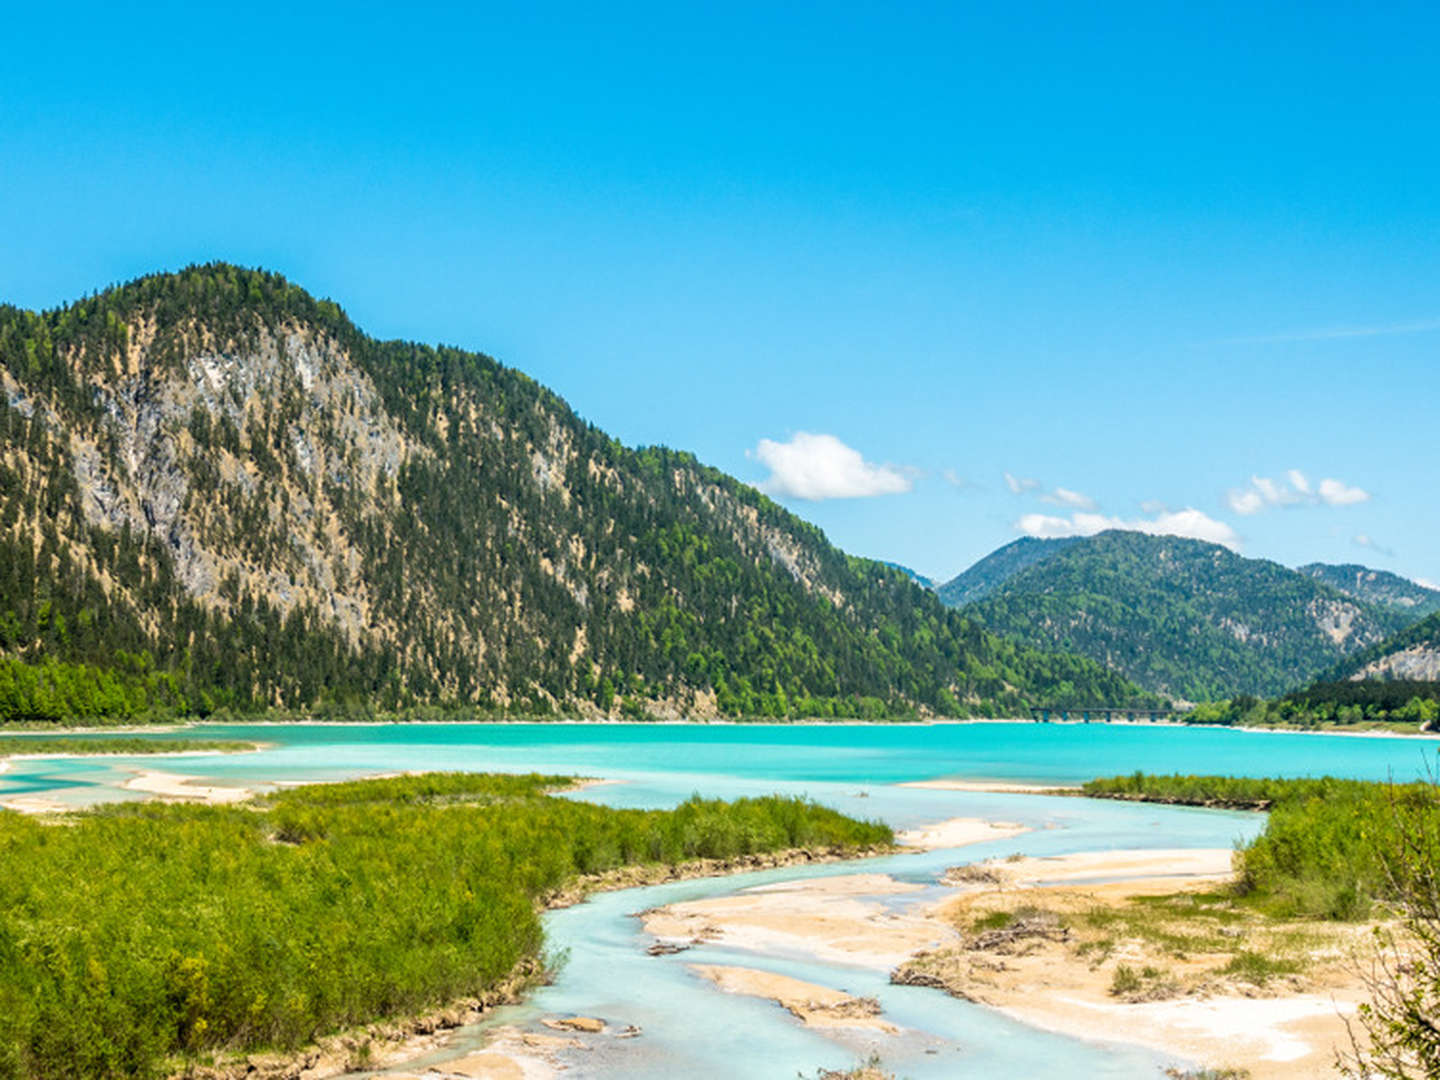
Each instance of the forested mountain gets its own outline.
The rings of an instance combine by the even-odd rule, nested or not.
[[[950,715],[1011,710],[1031,701],[1085,701],[1133,696],[1134,686],[1089,660],[1040,653],[996,637],[884,564],[845,556],[812,527],[750,488],[682,453],[662,448],[628,449],[579,418],[552,392],[482,354],[367,338],[332,301],[315,299],[277,275],[218,264],[140,279],[45,314],[0,307],[0,719],[260,707],[389,709],[430,703],[527,713],[865,715],[921,710]]]
[[[1390,572],[1377,570],[1357,564],[1332,564],[1314,563],[1297,568],[1299,572],[1321,581],[1354,598],[1380,606],[1394,608],[1416,621],[1440,609],[1440,592]]]
[[[1440,681],[1440,611],[1418,623],[1383,641],[1352,656],[1330,672],[1327,677],[1332,680],[1385,680],[1429,682]]]
[[[884,560],[883,565],[899,571],[912,581],[928,590],[934,590],[935,584],[933,580],[909,567],[899,563]]]
[[[937,588],[937,593],[946,606],[957,607],[983,599],[1019,572],[1050,557],[1075,542],[1074,538],[1041,539],[1030,537],[1022,537],[1000,548],[981,559],[959,575]]]
[[[1321,582],[1270,561],[1244,558],[1219,545],[1173,537],[1113,531],[1047,549],[1021,548],[1026,556],[1040,549],[1045,556],[1007,577],[983,599],[963,609],[992,629],[1031,646],[1078,652],[1113,667],[1147,689],[1192,700],[1212,700],[1240,694],[1274,695],[1304,684],[1345,657],[1381,640],[1409,620],[1404,613],[1356,600]]]

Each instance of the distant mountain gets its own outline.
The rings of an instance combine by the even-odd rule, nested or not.
[[[958,607],[981,600],[1018,573],[1058,553],[1075,542],[1075,538],[1045,539],[1023,537],[1000,548],[981,559],[959,575],[937,588],[937,594],[947,606]]]
[[[1417,621],[1432,613],[1440,610],[1440,590],[1431,589],[1398,575],[1356,564],[1334,564],[1312,563],[1298,568],[1298,572],[1313,577],[1354,598],[1374,604],[1399,610]]]
[[[1436,612],[1420,622],[1375,645],[1352,656],[1329,673],[1327,677],[1332,680],[1386,680],[1427,682],[1440,681],[1440,612]]]
[[[586,715],[874,715],[910,712],[1011,714],[1027,704],[1134,696],[1136,687],[1090,660],[1040,653],[994,635],[881,563],[846,556],[817,529],[744,484],[676,450],[626,447],[582,419],[549,389],[482,354],[369,338],[330,300],[318,300],[278,275],[217,264],[143,278],[44,313],[0,305],[0,721],[272,708],[356,710],[435,706]]]
[[[883,565],[899,571],[911,580],[926,590],[935,591],[935,582],[930,578],[921,574],[909,567],[896,562],[884,561]]]
[[[1405,614],[1352,598],[1322,582],[1273,562],[1243,557],[1219,545],[1173,537],[1114,531],[1071,541],[1020,541],[1003,548],[956,580],[983,597],[963,609],[994,630],[1029,646],[1077,652],[1114,668],[1148,690],[1192,700],[1214,700],[1242,693],[1272,696],[1304,684],[1349,655],[1383,640],[1409,620]],[[965,592],[952,582],[941,588],[941,597]]]

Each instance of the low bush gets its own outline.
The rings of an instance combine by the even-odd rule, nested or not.
[[[544,794],[567,780],[556,777],[441,774],[298,788],[250,805],[214,807],[146,803],[113,805],[70,816],[63,828],[11,813],[0,818],[0,1078],[149,1077],[167,1074],[181,1057],[199,1058],[224,1050],[297,1047],[343,1027],[416,1012],[491,989],[542,946],[537,900],[581,875],[625,865],[728,857],[795,847],[860,847],[891,841],[888,826],[859,822],[804,800],[773,797],[721,802],[694,798],[670,811],[617,810]]]

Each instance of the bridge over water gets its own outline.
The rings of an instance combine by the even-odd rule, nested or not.
[[[1108,723],[1117,721],[1134,723],[1145,722],[1156,723],[1172,721],[1183,714],[1184,710],[1171,707],[1146,707],[1101,705],[1076,708],[1056,708],[1034,707],[1029,710],[1032,721],[1043,723],[1058,722]]]

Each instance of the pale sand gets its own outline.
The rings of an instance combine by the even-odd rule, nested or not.
[[[948,848],[954,848],[1009,838],[1030,831],[1030,827],[1016,823],[989,821],[977,818],[958,817],[898,833],[896,839],[900,845],[923,851]]]
[[[464,1080],[550,1080],[557,1075],[561,1067],[553,1056],[556,1049],[580,1049],[583,1044],[577,1039],[526,1033],[512,1026],[497,1028],[482,1050],[428,1066],[422,1074],[383,1074],[386,1080],[436,1080],[443,1078],[460,1078]]]
[[[43,796],[33,795],[15,795],[0,799],[0,807],[18,812],[33,814],[62,813],[73,808],[57,800]]]
[[[142,792],[166,799],[204,802],[208,804],[215,804],[239,802],[251,798],[253,793],[250,789],[202,785],[193,782],[201,778],[154,770],[144,770],[122,784],[125,789]]]
[[[1331,1075],[1336,1049],[1347,1044],[1343,1017],[1354,1013],[1358,1000],[1342,1000],[1341,994],[1303,994],[1270,998],[1235,997],[1189,998],[1131,1004],[1097,1001],[1092,991],[1083,998],[1047,991],[1034,1006],[1019,1000],[1001,1007],[1001,1011],[1039,1027],[1081,1038],[1110,1037],[1169,1053],[1209,1063],[1214,1067],[1245,1067],[1253,1080],[1294,1080]]]
[[[1022,942],[1016,949],[974,953],[963,947],[975,918],[989,910],[1026,905],[1075,914],[1128,903],[1131,897],[1210,889],[1232,878],[1230,849],[1160,849],[1088,852],[1055,857],[989,861],[958,876],[974,879],[981,870],[990,880],[967,880],[948,898],[917,914],[893,914],[865,898],[913,891],[916,887],[877,873],[765,885],[726,897],[671,905],[642,915],[651,935],[676,943],[712,941],[757,953],[796,953],[844,963],[891,968],[919,953],[945,958],[956,991],[1031,1025],[1075,1037],[1137,1044],[1210,1065],[1248,1067],[1254,1080],[1296,1080],[1329,1074],[1335,1047],[1346,1044],[1344,1019],[1365,996],[1345,959],[1353,947],[1362,946],[1368,928],[1327,926],[1302,976],[1279,978],[1263,990],[1215,973],[1223,956],[1159,956],[1138,941],[1119,941],[1105,958],[1076,952],[1076,938]],[[695,970],[728,991],[765,997],[786,1006],[838,1001],[839,991],[749,969],[697,965]],[[1153,963],[1204,988],[1169,1000],[1125,1002],[1109,993],[1118,963],[1140,966]]]
[[[1085,931],[1082,919],[1078,936],[1065,940],[1039,938],[992,950],[951,949],[920,961],[924,969],[943,973],[956,993],[1038,1027],[1075,1037],[1137,1044],[1214,1066],[1242,1066],[1254,1080],[1290,1080],[1331,1075],[1336,1047],[1349,1046],[1344,1019],[1366,997],[1348,957],[1364,943],[1369,927],[1310,923],[1304,927],[1319,936],[1301,977],[1278,978],[1263,989],[1217,974],[1226,956],[1166,953],[1138,939],[1118,940],[1109,954],[1084,953],[1081,943],[1102,933]],[[1188,890],[1212,888],[1232,878],[1229,850],[1097,852],[1055,858],[981,864],[999,879],[987,885],[976,881],[931,910],[948,925],[967,927],[986,912],[1028,906],[1070,915],[1124,906],[1133,897],[1170,895]],[[1152,963],[1197,990],[1164,1000],[1125,1002],[1111,995],[1116,966],[1123,963],[1137,970]],[[1127,876],[1131,878],[1098,885],[1075,885],[1090,878]],[[1247,944],[1265,952],[1259,938]]]
[[[842,991],[778,974],[745,967],[696,964],[689,969],[718,985],[723,991],[769,999],[784,1008],[806,1025],[817,1028],[860,1027],[895,1035],[899,1029],[882,1019],[874,1000],[858,999]]]
[[[904,788],[1008,794],[1046,794],[1075,792],[1080,790],[1078,786],[1050,785],[1042,785],[1004,781],[968,780],[950,779],[903,782],[895,785]]]
[[[682,944],[709,940],[756,952],[800,952],[839,962],[888,969],[921,950],[937,947],[958,939],[954,930],[931,918],[890,913],[877,902],[862,900],[862,896],[915,890],[921,887],[899,883],[883,875],[854,875],[849,878],[826,878],[767,886],[717,898],[674,904],[642,914],[646,931],[665,942]]]
[[[1217,882],[1233,875],[1233,849],[1152,849],[1087,852],[1045,857],[1026,857],[982,864],[1001,875],[1008,886],[1025,887],[1118,879],[1134,882],[1152,878],[1169,880],[1173,891],[1207,879]]]

